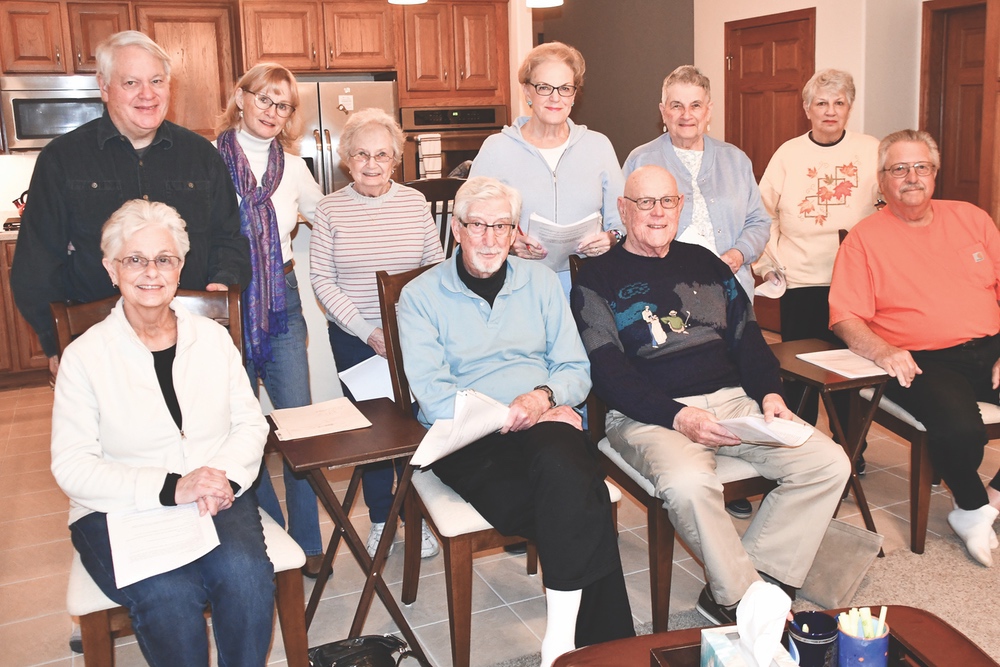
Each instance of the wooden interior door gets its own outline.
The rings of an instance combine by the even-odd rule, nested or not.
[[[941,169],[936,179],[935,198],[963,200],[988,208],[990,203],[982,199],[980,190],[983,152],[984,70],[986,60],[986,44],[987,8],[985,2],[930,2],[925,5],[925,18],[922,69],[922,102],[921,127],[929,132],[939,144],[941,155]]]
[[[726,113],[726,140],[741,148],[750,158],[758,181],[775,150],[785,141],[808,131],[809,125],[802,108],[801,90],[814,72],[815,8],[725,23],[727,64],[725,87]]]
[[[726,61],[725,99],[726,103],[726,141],[740,147],[751,159],[755,177],[758,182],[774,152],[784,142],[807,131],[810,126],[802,107],[801,90],[815,71],[815,8],[807,9],[725,23]],[[780,332],[779,301],[757,296],[754,300],[754,311],[762,328]]]

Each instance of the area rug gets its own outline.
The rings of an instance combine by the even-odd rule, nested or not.
[[[936,615],[966,635],[995,660],[1000,662],[1000,631],[997,620],[1000,595],[1000,569],[983,567],[971,560],[956,536],[936,537],[929,533],[924,554],[918,555],[906,549],[900,549],[883,558],[877,558],[867,574],[852,601],[852,606],[904,605],[924,609]],[[670,630],[707,626],[707,622],[695,609],[670,614],[668,625]],[[494,667],[537,667],[541,655],[535,654],[498,663]],[[815,605],[804,599],[798,599],[793,604],[794,610],[817,609]],[[636,628],[637,634],[648,634],[652,627],[647,623]]]

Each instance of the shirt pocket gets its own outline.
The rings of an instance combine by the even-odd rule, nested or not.
[[[66,197],[70,219],[72,224],[71,237],[99,243],[103,224],[124,202],[121,183],[116,180],[80,180],[68,180]]]
[[[188,234],[204,234],[208,232],[208,222],[210,218],[212,205],[212,197],[211,182],[207,180],[171,180],[165,182],[165,202],[176,209],[186,223]]]
[[[981,241],[961,247],[958,251],[961,267],[968,271],[971,281],[977,286],[981,286],[985,288],[993,288],[997,281],[996,269],[992,260]]]

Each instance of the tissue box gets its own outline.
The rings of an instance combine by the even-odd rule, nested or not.
[[[749,667],[749,662],[744,656],[739,647],[739,636],[736,626],[720,627],[703,629],[701,635],[701,650],[700,667]],[[784,647],[779,644],[772,662],[767,667],[797,667],[795,663]]]

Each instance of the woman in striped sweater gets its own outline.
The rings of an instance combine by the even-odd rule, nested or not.
[[[440,240],[424,196],[415,190],[394,182],[390,177],[402,159],[404,137],[397,123],[381,109],[364,109],[353,114],[346,124],[338,149],[339,155],[351,174],[353,183],[323,198],[318,205],[310,246],[311,282],[317,297],[326,311],[330,343],[338,370],[343,371],[375,355],[386,356],[375,275],[376,271],[400,272],[443,260],[444,256]],[[362,479],[362,488],[372,524],[367,543],[368,552],[373,556],[382,533],[391,503],[394,476],[402,473],[402,460],[366,465]],[[421,556],[430,557],[438,553],[438,544],[424,525]]]

